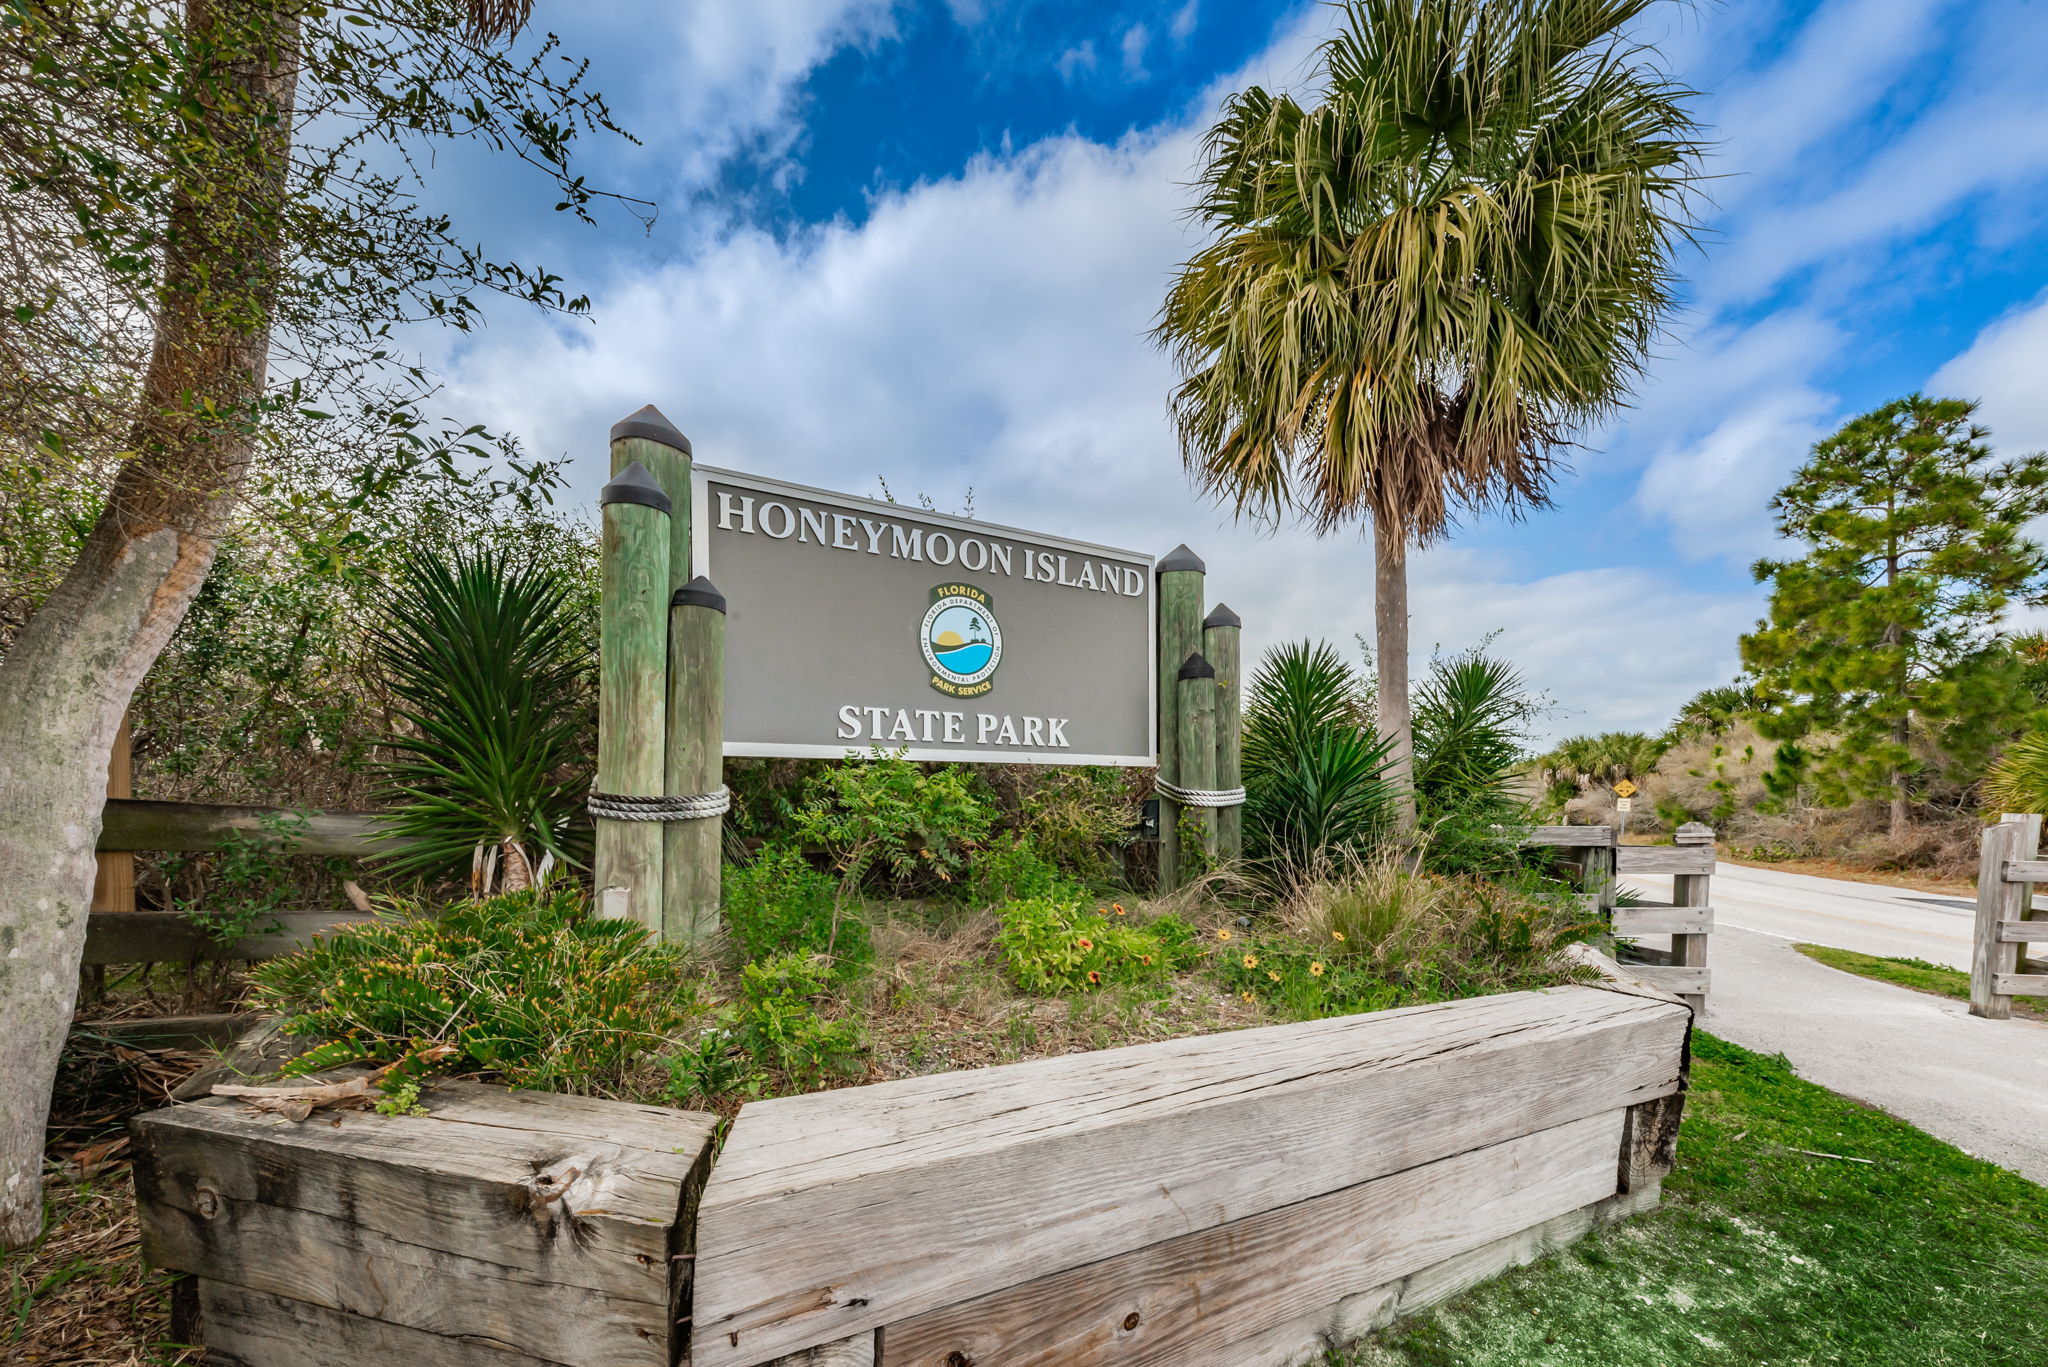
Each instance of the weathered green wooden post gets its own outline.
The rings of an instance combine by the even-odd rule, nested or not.
[[[591,806],[596,820],[595,876],[601,914],[634,917],[658,935],[661,929],[662,863],[661,822],[626,819],[620,799],[659,799],[664,792],[664,700],[667,671],[671,500],[644,465],[632,461],[602,489],[602,572],[598,770]]]
[[[1185,786],[1179,749],[1179,669],[1189,655],[1200,652],[1205,563],[1183,543],[1156,564],[1157,704],[1158,774],[1164,785],[1159,792],[1159,889],[1169,893],[1181,884],[1178,824],[1182,805],[1167,794],[1166,787]]]
[[[616,475],[636,460],[648,470],[671,501],[669,574],[671,594],[692,577],[691,442],[656,408],[649,404],[614,425],[610,433],[612,474]]]
[[[1219,604],[1202,622],[1202,654],[1213,667],[1216,675],[1214,788],[1227,791],[1238,789],[1242,783],[1241,620],[1228,606]],[[1242,856],[1243,811],[1239,802],[1217,808],[1214,855],[1219,864],[1234,861]]]
[[[1189,654],[1177,672],[1177,747],[1180,765],[1177,785],[1193,799],[1217,788],[1216,763],[1217,671],[1199,651]],[[1178,850],[1180,873],[1184,878],[1189,868],[1213,862],[1217,847],[1218,809],[1206,801],[1196,800],[1187,804],[1182,820],[1188,834],[1200,839],[1199,859],[1184,847]]]
[[[726,600],[709,580],[699,575],[674,593],[670,611],[666,774],[669,794],[693,805],[696,813],[664,822],[664,940],[692,944],[714,934],[719,924],[723,814],[728,804],[723,785],[722,681]]]

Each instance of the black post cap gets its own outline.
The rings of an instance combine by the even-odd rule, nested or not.
[[[672,500],[647,469],[638,461],[633,461],[603,487],[599,497],[600,506],[622,503],[639,504],[652,507],[665,514],[672,512]]]
[[[1199,651],[1190,654],[1179,670],[1178,675],[1179,680],[1200,679],[1213,679],[1217,677],[1213,666]]]
[[[642,438],[672,447],[687,456],[692,454],[691,442],[654,406],[649,404],[614,425],[609,433],[612,443],[627,438]]]
[[[1241,628],[1242,622],[1238,615],[1224,604],[1218,604],[1201,623],[1204,629],[1222,627]]]
[[[700,575],[694,577],[686,584],[675,591],[672,597],[672,607],[693,606],[707,607],[722,614],[727,611],[727,600],[707,577]]]
[[[1183,571],[1206,573],[1205,563],[1185,543],[1178,546],[1156,565],[1155,572],[1160,574]]]

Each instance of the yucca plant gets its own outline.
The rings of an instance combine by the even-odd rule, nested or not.
[[[1414,715],[1416,804],[1422,825],[1429,835],[1425,856],[1430,865],[1447,872],[1493,871],[1512,863],[1519,839],[1512,829],[1528,822],[1528,806],[1515,792],[1518,771],[1525,758],[1529,726],[1546,705],[1542,696],[1531,691],[1513,665],[1476,648],[1435,660],[1417,693]]]
[[[546,862],[573,861],[564,833],[587,784],[585,743],[591,709],[589,643],[579,638],[569,585],[555,570],[537,566],[514,567],[500,551],[486,550],[451,554],[415,553],[403,561],[392,583],[387,623],[374,633],[406,733],[385,738],[390,838],[401,843],[386,868],[435,877],[469,871],[473,895],[530,889]]]
[[[1250,859],[1286,881],[1299,880],[1334,858],[1359,856],[1387,834],[1396,817],[1398,792],[1385,776],[1390,742],[1375,732],[1367,682],[1327,643],[1303,641],[1271,650],[1252,678],[1245,705],[1243,752],[1246,847]]]

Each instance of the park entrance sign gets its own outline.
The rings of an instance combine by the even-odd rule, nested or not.
[[[610,480],[600,493],[602,525],[597,775],[587,805],[595,824],[594,879],[602,914],[639,919],[665,941],[698,942],[719,929],[727,757],[855,758],[878,749],[921,761],[1154,767],[1158,886],[1177,888],[1191,870],[1235,859],[1242,849],[1238,616],[1219,603],[1204,616],[1205,566],[1185,545],[1160,558],[695,464],[690,441],[650,405],[612,427]]]
[[[694,468],[691,502],[692,573],[715,582],[725,597],[723,749],[726,755],[837,758],[879,746],[916,760],[1148,766],[1154,764],[1157,703],[1153,557],[699,465]]]

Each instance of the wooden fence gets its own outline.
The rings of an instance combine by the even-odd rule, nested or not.
[[[1191,1038],[751,1103],[742,1107],[697,1197],[715,1116],[453,1084],[431,1089],[424,1118],[352,1113],[295,1124],[220,1099],[139,1118],[136,1171],[146,1257],[197,1278],[198,1334],[214,1363],[291,1367],[541,1367],[670,1367],[685,1350],[691,1367],[1167,1367],[1285,1367],[1655,1202],[1675,1152],[1691,1011],[1589,952],[1607,974],[1604,987],[1573,986]]]
[[[1985,829],[1981,837],[1971,978],[1971,1014],[1990,1019],[2009,1019],[2014,996],[2048,997],[2048,959],[2029,957],[2028,946],[2048,942],[2048,919],[2033,908],[2034,884],[2048,881],[2048,861],[2039,857],[2042,816],[2005,814],[1999,823]]]
[[[1647,936],[1670,937],[1669,950],[1639,945],[1624,946],[1618,957],[1640,978],[1684,998],[1695,1011],[1704,1011],[1711,981],[1708,965],[1708,940],[1714,924],[1709,885],[1717,861],[1713,832],[1700,823],[1688,823],[1677,830],[1674,845],[1620,845],[1615,828],[1604,826],[1547,826],[1530,828],[1525,838],[1528,844],[1561,847],[1578,866],[1590,908],[1607,917],[1614,937],[1626,940]],[[1674,894],[1670,903],[1622,905],[1617,898],[1627,891],[1626,878],[1633,874],[1671,874]]]
[[[103,854],[130,852],[196,852],[217,849],[226,838],[240,833],[259,834],[278,817],[298,817],[289,854],[365,858],[391,853],[398,846],[379,837],[377,813],[124,799],[109,799],[106,804],[97,850]],[[260,931],[229,941],[220,940],[175,912],[133,910],[132,881],[126,909],[109,909],[99,896],[90,915],[82,964],[89,968],[136,963],[185,963],[203,960],[267,958],[306,946],[317,933],[372,915],[359,909],[277,912]]]

